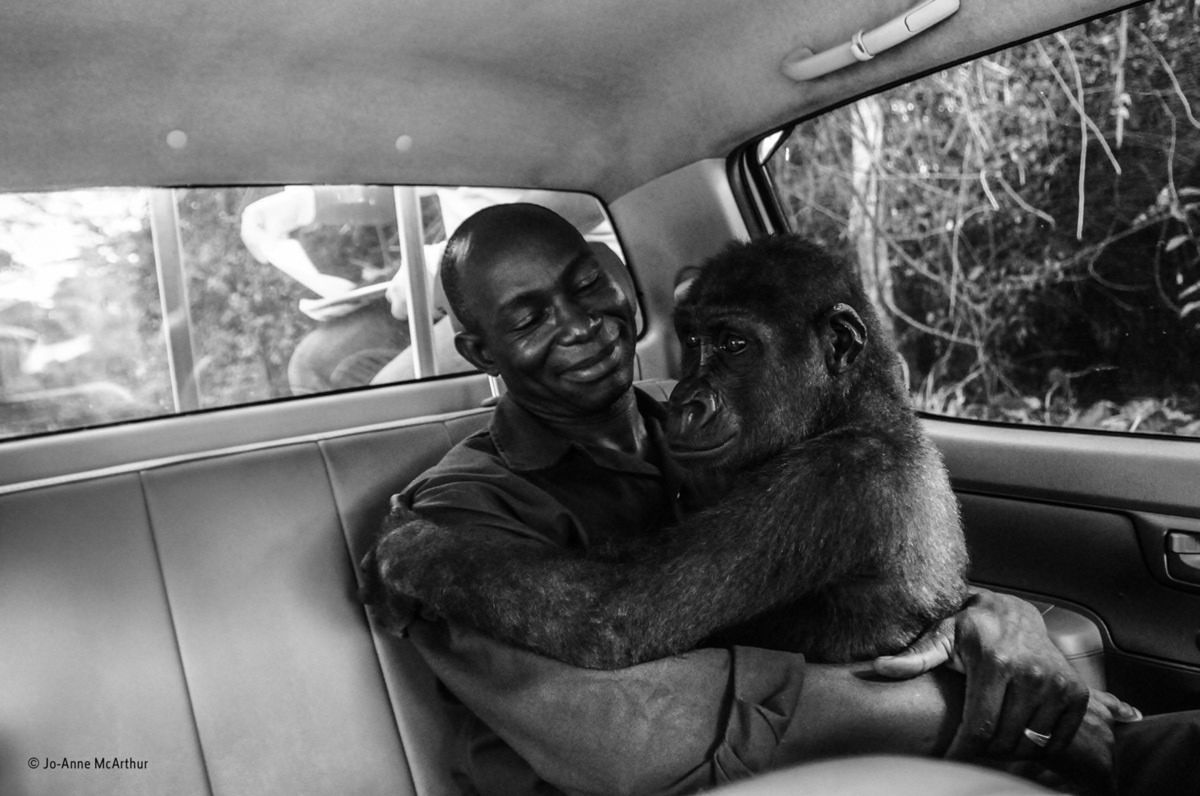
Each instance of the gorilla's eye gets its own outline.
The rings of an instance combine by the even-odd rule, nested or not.
[[[748,342],[744,337],[729,332],[722,337],[718,347],[723,351],[730,354],[736,355],[745,351],[748,346]]]
[[[700,339],[698,335],[693,334],[689,334],[684,337],[684,346],[690,349],[694,349],[700,347]]]

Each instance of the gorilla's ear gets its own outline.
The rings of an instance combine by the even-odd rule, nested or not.
[[[699,267],[695,266],[686,266],[679,270],[675,277],[674,283],[673,300],[676,305],[680,303],[686,296],[688,291],[694,282],[700,271]]]
[[[819,326],[827,367],[831,375],[838,375],[849,369],[867,344],[867,330],[859,314],[850,305],[839,303],[828,310],[822,318]]]

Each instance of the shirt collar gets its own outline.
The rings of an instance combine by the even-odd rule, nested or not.
[[[591,451],[568,440],[555,432],[505,394],[497,404],[491,423],[491,435],[497,450],[509,468],[515,471],[528,471],[548,468],[558,463],[573,447],[592,455]],[[649,424],[661,425],[666,416],[664,407],[652,397],[635,387],[634,392],[639,412]],[[654,430],[647,428],[648,433],[655,434]]]

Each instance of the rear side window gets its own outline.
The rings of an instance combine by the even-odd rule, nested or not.
[[[10,437],[467,372],[474,369],[458,356],[436,269],[448,235],[472,212],[500,202],[529,201],[550,206],[620,258],[620,250],[603,207],[591,196],[561,192],[455,187],[351,185],[295,185],[271,187],[119,188],[0,194],[0,437]]]
[[[790,224],[856,262],[902,353],[910,390],[919,410],[946,416],[1114,431],[1200,436],[1200,21],[1191,0],[1161,0],[972,61],[871,97],[799,125],[764,165]]]

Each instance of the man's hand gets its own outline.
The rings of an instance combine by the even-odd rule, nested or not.
[[[1036,759],[1063,754],[1074,739],[1089,710],[1089,689],[1049,638],[1038,610],[1027,602],[1011,596],[977,589],[960,612],[942,622],[901,654],[875,660],[874,669],[881,675],[894,678],[912,677],[944,663],[966,676],[966,693],[961,725],[947,752],[947,757],[962,759],[983,757]],[[1111,766],[1111,755],[1104,743],[1091,736],[1074,750],[1081,766],[1086,765],[1081,758],[1092,751],[1094,768]],[[1106,693],[1100,706],[1118,720],[1136,720],[1138,711]]]

